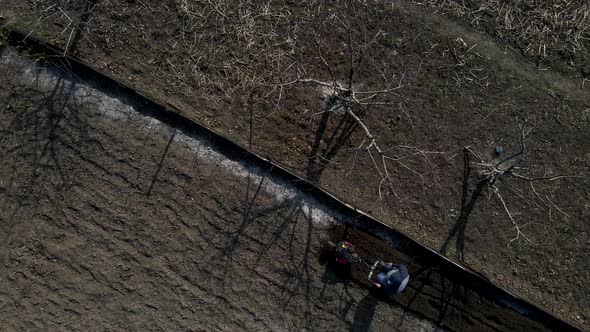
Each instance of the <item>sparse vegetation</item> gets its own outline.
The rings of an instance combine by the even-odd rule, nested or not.
[[[513,1],[497,0],[415,0],[414,2],[431,6],[444,13],[461,18],[476,26],[490,29],[500,39],[513,43],[526,54],[543,57],[560,52],[572,54],[589,52],[590,44],[590,3],[582,0],[517,0]]]

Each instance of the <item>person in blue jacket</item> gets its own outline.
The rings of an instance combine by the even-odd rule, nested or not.
[[[392,295],[399,294],[406,288],[409,281],[409,274],[408,270],[406,266],[402,264],[384,263],[380,263],[381,272],[376,275],[375,280],[376,280],[375,285],[388,295]]]

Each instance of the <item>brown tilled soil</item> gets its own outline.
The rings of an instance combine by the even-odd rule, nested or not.
[[[352,0],[335,3],[287,1],[225,1],[215,2],[142,0],[125,2],[105,0],[95,3],[80,1],[36,1],[28,3],[6,0],[0,6],[5,23],[28,30],[69,50],[102,70],[141,89],[158,100],[169,103],[217,131],[311,179],[344,200],[485,275],[495,283],[588,328],[590,300],[590,190],[590,83],[561,69],[565,64],[546,61],[540,66],[502,42],[424,8],[404,1],[365,2]],[[391,83],[401,88],[378,98],[388,105],[355,108],[382,148],[390,150],[393,191],[385,184],[379,196],[380,175],[366,151],[354,149],[363,141],[363,133],[350,118],[340,114],[321,114],[322,96],[317,87],[300,84],[279,85],[297,77],[346,81],[349,75],[351,48],[355,65],[354,88],[361,90],[379,90]],[[549,178],[560,174],[574,177],[532,181],[507,176],[494,183],[500,196],[490,187],[477,188],[482,169],[477,156],[462,153],[467,146],[486,161],[492,160],[495,146],[503,147],[507,156],[520,150],[521,126],[529,130],[518,173],[531,178]],[[515,222],[524,234],[516,237]]]
[[[282,199],[268,188],[269,178],[243,175],[206,149],[196,150],[192,136],[132,110],[129,106],[54,71],[52,76],[44,69],[5,54],[1,58],[0,125],[2,157],[0,161],[0,225],[1,229],[0,317],[3,330],[79,330],[83,329],[126,330],[346,330],[357,331],[380,330],[431,331],[441,327],[446,330],[508,331],[545,330],[541,325],[487,300],[472,289],[465,288],[451,276],[443,276],[435,269],[424,267],[367,234],[310,217],[298,196]],[[362,256],[379,254],[382,258],[408,264],[413,280],[404,295],[387,300],[370,291],[365,278],[368,267],[358,264],[349,276],[335,268],[325,244],[345,238],[355,242]]]

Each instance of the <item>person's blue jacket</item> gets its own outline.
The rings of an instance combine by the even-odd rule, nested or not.
[[[376,276],[376,281],[381,285],[381,289],[389,295],[400,294],[406,287],[409,281],[409,273],[406,266],[402,264],[394,264],[388,263],[382,265],[383,271]]]

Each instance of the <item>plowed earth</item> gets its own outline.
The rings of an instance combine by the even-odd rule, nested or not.
[[[506,43],[408,1],[262,1],[246,0],[200,1],[184,0],[165,2],[157,0],[127,1],[28,1],[2,0],[0,10],[5,23],[29,31],[66,49],[102,70],[137,87],[159,101],[170,103],[209,127],[306,177],[344,200],[453,259],[476,270],[500,286],[554,312],[564,318],[590,328],[590,182],[590,83],[577,76],[569,77],[560,58],[549,58],[540,66]],[[365,138],[362,130],[347,115],[322,113],[322,90],[307,84],[284,84],[299,77],[346,83],[350,70],[351,53],[354,65],[354,89],[372,91],[400,85],[393,93],[378,96],[386,104],[355,108],[382,148],[390,154],[391,187],[386,185],[365,149],[356,149]],[[462,153],[467,146],[486,162],[494,160],[496,146],[504,150],[503,157],[519,152],[522,126],[526,132],[526,149],[515,172],[533,178],[567,177],[533,182],[509,176],[502,177],[491,187],[477,188],[483,175],[481,162],[475,155]],[[517,225],[522,232],[515,241]]]
[[[0,318],[3,330],[47,329],[52,330],[227,330],[376,330],[433,331],[439,328],[453,330],[502,331],[544,330],[543,326],[481,297],[476,290],[463,288],[457,281],[391,249],[391,245],[359,231],[345,229],[328,209],[267,176],[268,170],[251,169],[212,150],[196,133],[182,132],[150,117],[150,109],[141,109],[141,103],[117,99],[115,92],[103,93],[55,68],[45,68],[6,52],[0,57],[0,106],[0,150],[0,225],[1,229]],[[379,253],[382,258],[408,264],[413,277],[407,292],[394,299],[384,299],[370,292],[364,279],[368,268],[356,265],[349,278],[335,269],[325,247],[327,241],[345,238],[358,244],[361,256]]]

